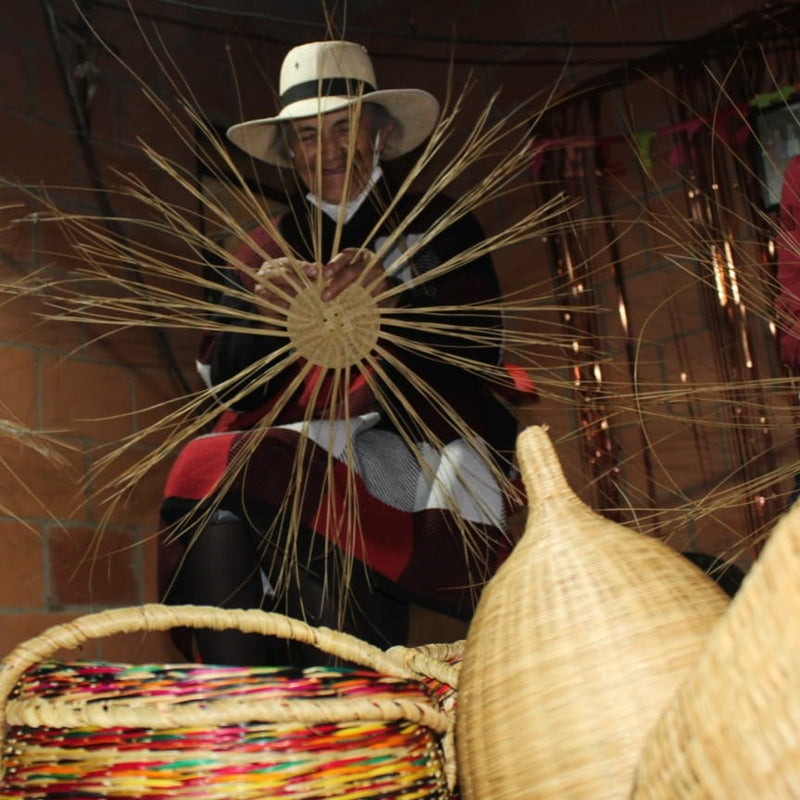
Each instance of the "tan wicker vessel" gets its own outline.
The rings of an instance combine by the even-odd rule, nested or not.
[[[701,657],[648,736],[641,757],[634,796],[638,800],[661,798],[709,798],[747,800],[800,798],[800,574],[800,507],[796,504],[775,527],[768,544],[748,574],[738,594],[708,641]]]
[[[584,504],[569,488],[546,431],[532,426],[518,437],[518,458],[529,498],[529,513],[524,534],[511,556],[485,590],[467,636],[459,683],[456,737],[460,786],[465,800],[518,800],[522,798],[621,798],[629,795],[641,743],[688,669],[696,660],[710,631],[727,606],[727,597],[715,583],[670,547],[601,517]]]

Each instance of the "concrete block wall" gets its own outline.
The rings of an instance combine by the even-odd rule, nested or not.
[[[54,462],[0,428],[0,562],[6,566],[0,585],[0,652],[54,624],[90,610],[156,600],[154,535],[158,525],[157,508],[168,463],[142,477],[126,500],[106,520],[97,482],[110,481],[155,442],[140,443],[99,478],[92,477],[101,457],[127,436],[135,435],[159,414],[158,405],[175,400],[183,391],[150,330],[129,330],[105,337],[101,328],[42,318],[47,311],[39,294],[0,295],[0,417],[51,437],[62,461]],[[122,3],[95,5],[90,19],[112,52],[95,43],[68,0],[51,0],[60,46],[74,88],[92,94],[86,107],[92,145],[104,185],[113,190],[126,172],[139,177],[161,198],[184,203],[187,196],[167,180],[142,153],[138,137],[192,173],[196,158],[153,107],[137,78],[122,67],[117,57],[171,106],[178,90],[218,125],[272,113],[278,64],[288,46],[311,37],[309,29],[284,27],[256,17],[251,22],[145,1],[132,3],[148,31],[157,26],[160,67]],[[499,85],[504,87],[497,113],[511,110],[537,93],[605,71],[607,53],[576,51],[570,62],[559,47],[490,47],[470,40],[548,39],[643,40],[677,39],[696,35],[756,6],[753,2],[700,4],[671,0],[577,0],[561,4],[437,1],[407,4],[384,2],[351,13],[352,36],[370,47],[383,86],[417,86],[443,97],[450,83],[457,92],[472,73],[476,82],[462,118],[473,119]],[[74,269],[62,231],[50,223],[17,221],[40,205],[18,185],[47,186],[60,207],[97,214],[99,206],[76,131],[76,124],[42,3],[18,4],[0,31],[0,68],[4,77],[0,98],[0,173],[6,184],[0,193],[0,275],[6,285],[38,272],[61,277]],[[496,258],[505,286],[548,285],[551,265],[542,242],[530,242]],[[175,657],[165,636],[124,637],[86,646],[84,655],[138,660]],[[488,230],[537,201],[522,179],[517,192],[479,211]],[[188,385],[193,387],[194,336],[170,331],[167,341]],[[567,425],[561,409],[547,402],[527,412],[529,419]],[[117,215],[142,213],[130,199],[112,192],[109,199]],[[168,249],[177,245],[137,228],[133,235]],[[283,4],[254,3],[255,12],[280,14]],[[449,35],[455,34],[453,73],[448,79]],[[75,76],[76,68],[92,68],[88,85]],[[581,466],[575,452],[565,452],[579,476]],[[379,33],[402,30],[403,39]],[[464,138],[463,130],[453,138],[454,148]]]

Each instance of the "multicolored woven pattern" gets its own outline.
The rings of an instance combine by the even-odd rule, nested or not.
[[[136,665],[50,661],[26,672],[10,699],[8,709],[9,728],[4,756],[5,774],[0,797],[51,800],[90,798],[201,798],[227,800],[238,798],[401,798],[411,800],[449,797],[437,735],[424,725],[400,717],[395,720],[333,719],[312,724],[291,720],[292,710],[308,702],[321,709],[328,702],[359,701],[381,704],[430,703],[430,699],[420,684],[363,670],[322,668],[307,669],[218,667],[187,665]],[[198,703],[204,707],[233,702],[236,708],[263,709],[263,703],[275,701],[287,711],[287,719],[270,723],[258,718],[218,726],[144,727],[122,725],[62,727],[25,723],[27,716],[46,718],[47,706],[76,708],[93,706],[97,716],[108,710],[110,717],[126,706],[155,711],[167,704],[173,709]]]

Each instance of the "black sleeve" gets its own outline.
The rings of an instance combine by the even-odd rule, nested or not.
[[[256,388],[235,402],[230,401],[252,380],[252,376],[244,376],[237,382],[236,377],[258,360],[266,357],[285,342],[285,338],[270,335],[261,325],[256,306],[237,294],[223,293],[214,321],[236,327],[253,329],[252,333],[240,330],[223,330],[215,336],[210,354],[210,377],[212,385],[217,388],[217,399],[224,405],[229,405],[238,410],[251,410],[263,404],[276,388],[276,381]],[[233,383],[224,389],[219,385],[232,379]]]
[[[403,322],[402,337],[411,343],[432,349],[445,357],[423,355],[418,347],[409,347],[404,359],[409,367],[414,362],[419,370],[442,369],[452,372],[452,378],[470,373],[470,367],[456,363],[456,358],[475,363],[474,372],[481,372],[480,365],[497,366],[502,358],[502,316],[497,305],[501,291],[490,255],[485,254],[434,279],[422,282],[403,292],[401,305],[411,310],[399,312],[398,317]],[[415,256],[416,271],[423,274],[482,241],[484,236],[477,219],[469,215],[454,223]],[[490,303],[492,308],[481,308],[480,303]]]
[[[388,387],[380,392],[381,403],[407,424],[408,413],[394,398],[399,394],[438,436],[450,437],[459,430],[425,390],[416,386],[420,382],[444,399],[469,427],[505,450],[509,431],[516,428],[506,418],[509,414],[487,391],[493,369],[501,362],[503,346],[502,316],[498,306],[500,287],[490,256],[485,254],[440,276],[412,287],[404,292],[397,316],[404,326],[393,331],[391,322],[386,323],[385,344],[401,366],[387,366],[388,377],[398,391]],[[469,214],[453,224],[414,256],[416,271],[424,273],[482,241],[485,235],[476,219]],[[502,435],[492,433],[502,416]],[[491,304],[492,308],[480,308],[482,302]]]

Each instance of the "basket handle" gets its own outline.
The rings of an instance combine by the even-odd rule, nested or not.
[[[449,659],[463,656],[464,640],[452,643],[430,644],[411,648],[399,645],[394,646],[386,651],[389,656],[409,668],[419,678],[431,678],[456,689],[458,688],[460,665],[449,663]]]
[[[408,680],[417,678],[413,671],[378,648],[349,634],[322,627],[313,627],[302,621],[277,613],[251,609],[225,609],[209,606],[146,604],[141,606],[116,608],[82,616],[69,622],[51,627],[39,635],[20,644],[0,662],[0,724],[4,723],[6,703],[11,692],[22,674],[30,667],[49,658],[60,649],[72,649],[89,640],[120,633],[165,631],[177,627],[208,628],[219,630],[236,628],[244,633],[263,634],[310,644],[324,652],[390,676]]]

